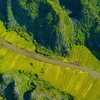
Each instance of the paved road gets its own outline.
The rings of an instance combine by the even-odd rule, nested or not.
[[[0,44],[1,44],[7,48],[10,49],[15,52],[23,55],[29,57],[33,58],[40,61],[52,64],[64,67],[69,68],[75,69],[78,70],[89,73],[91,75],[97,78],[100,78],[100,73],[95,71],[96,70],[93,70],[89,68],[79,66],[74,64],[63,62],[60,60],[48,58],[37,53],[33,52],[25,51],[27,50],[16,47],[16,45],[12,44],[1,38],[0,39]]]

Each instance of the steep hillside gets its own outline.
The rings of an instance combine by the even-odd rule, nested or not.
[[[44,50],[47,49],[48,51],[51,50],[56,53],[56,54],[65,56],[70,54],[70,50],[73,44],[74,36],[73,31],[74,33],[73,24],[71,20],[68,16],[68,12],[60,7],[59,3],[57,1],[43,0],[37,1],[39,0],[7,0],[6,5],[8,6],[3,10],[7,13],[5,14],[6,18],[6,26],[9,30],[13,30],[16,31],[25,38],[24,33],[21,34],[20,29],[21,26],[23,31],[25,30],[28,31],[29,34],[36,40],[37,52],[42,52],[38,50],[40,48]]]
[[[19,35],[26,39],[27,41],[27,34],[31,37],[32,38],[32,42],[36,45],[36,52],[46,55],[50,55],[68,56],[70,55],[70,51],[73,45],[74,44],[79,45],[83,45],[87,46],[94,55],[99,59],[98,55],[100,48],[100,19],[99,15],[100,9],[100,1],[98,0],[83,0],[51,0],[24,0],[1,0],[0,3],[0,20],[1,20],[6,23],[5,24],[6,28],[11,31],[16,31],[18,35]],[[24,33],[27,31],[27,33],[28,34]]]
[[[72,13],[70,15],[71,18],[73,18],[73,20],[75,28],[76,36],[76,38],[77,36],[76,41],[77,39],[76,44],[84,44],[84,42],[87,47],[88,45],[88,47],[93,49],[94,48],[100,49],[99,44],[100,46],[100,0],[59,0],[59,1],[61,5],[62,6],[63,6],[67,9],[69,9]],[[83,41],[81,40],[82,38],[83,40]]]
[[[100,0],[0,0],[0,100],[99,100],[100,98],[100,39]],[[3,42],[8,44],[5,45],[4,46]],[[54,61],[56,63],[50,63]]]

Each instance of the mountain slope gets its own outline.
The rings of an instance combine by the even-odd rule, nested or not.
[[[16,31],[16,28],[19,27],[25,26],[25,29],[29,32],[31,32],[30,36],[33,36],[36,41],[37,42],[35,42],[37,46],[37,52],[39,52],[38,50],[39,50],[38,48],[46,48],[47,50],[51,50],[59,55],[65,55],[65,56],[70,54],[70,50],[73,44],[74,38],[74,33],[73,35],[74,30],[72,21],[71,20],[68,15],[67,11],[61,8],[57,1],[43,0],[39,0],[41,1],[35,0],[13,0],[7,0],[6,14],[5,15],[7,19],[6,21],[7,23],[6,25],[8,29]],[[23,37],[23,32],[22,35]],[[25,36],[24,37],[25,39]]]

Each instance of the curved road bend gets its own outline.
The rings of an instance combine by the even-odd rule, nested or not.
[[[1,38],[0,39],[0,44],[1,44],[7,48],[8,48],[15,52],[23,55],[29,57],[33,58],[40,61],[52,64],[65,67],[74,69],[89,73],[89,74],[93,76],[93,77],[100,78],[100,73],[95,71],[95,70],[90,69],[88,68],[79,66],[74,64],[63,62],[61,60],[53,59],[48,58],[39,54],[34,52],[34,53],[27,51],[24,49],[22,49],[15,46],[17,45],[12,44]]]

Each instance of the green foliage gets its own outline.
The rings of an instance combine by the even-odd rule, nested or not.
[[[27,41],[33,41],[34,40],[33,37],[32,33],[28,32],[30,33],[28,34],[25,26],[15,25],[13,26],[12,26],[6,31],[14,31],[19,35],[25,39]]]
[[[0,21],[0,37],[1,37],[10,42],[17,45],[19,47],[24,48],[30,51],[34,51],[36,46],[36,52],[43,54],[47,56],[55,57],[55,55],[60,56],[65,56],[70,54],[69,52],[72,47],[70,58],[66,58],[68,62],[75,63],[85,67],[91,68],[97,71],[100,71],[100,62],[93,54],[99,57],[100,53],[99,49],[98,52],[94,51],[96,49],[91,49],[92,53],[82,44],[92,48],[98,48],[100,48],[100,0],[60,0],[60,5],[58,0],[11,0],[0,0],[0,20],[7,22],[5,23],[8,33],[6,30],[2,22]],[[76,96],[77,100],[85,99],[87,100],[95,98],[97,100],[100,98],[100,91],[97,90],[100,84],[100,80],[92,77],[86,73],[79,71],[54,65],[48,64],[34,60],[30,58],[25,57],[19,54],[16,54],[0,45],[0,73],[10,71],[9,74],[4,73],[5,80],[7,79],[4,83],[8,89],[9,84],[14,78],[15,82],[14,86],[8,90],[12,90],[13,96],[15,96],[22,100],[24,94],[24,100],[27,96],[30,100],[29,94],[35,95],[31,98],[37,99],[36,94],[40,94],[40,93],[48,95],[52,97],[55,96],[59,100],[58,98],[63,97],[70,100],[73,99],[71,95],[61,91],[59,89],[55,88],[42,79],[48,80],[52,84]],[[0,92],[3,87],[0,82]],[[79,46],[73,46],[75,42]],[[22,95],[18,96],[19,90]],[[47,99],[47,95],[46,97],[40,99]],[[2,95],[0,99],[4,98]],[[10,76],[6,78],[5,76]],[[43,79],[39,78],[42,77]]]
[[[58,89],[54,87],[48,82],[43,80],[44,79],[38,78],[34,75],[36,74],[34,74],[21,70],[13,72],[12,71],[5,73],[2,74],[3,82],[1,83],[0,84],[1,85],[3,86],[4,84],[6,88],[4,88],[0,86],[4,92],[3,94],[2,92],[3,97],[4,97],[8,100],[8,99],[15,100],[23,100],[21,99],[27,100],[32,99],[30,100],[37,99],[42,99],[40,100],[44,99],[43,100],[47,98],[48,99],[50,100],[51,98],[51,100],[55,98],[58,99],[74,100],[72,96],[69,94],[65,93],[65,92]],[[2,98],[2,96],[0,100],[4,100]],[[11,79],[9,82],[9,78]],[[21,85],[20,83],[21,81]],[[1,89],[0,91],[1,93]]]
[[[22,36],[26,40],[32,40],[33,42],[36,41],[36,45],[39,45],[45,47],[46,49],[50,48],[53,52],[57,52],[60,55],[68,55],[69,52],[73,44],[74,31],[73,24],[70,18],[68,17],[69,11],[60,7],[58,0],[54,1],[46,0],[38,0],[40,1],[34,0],[14,0],[16,1],[10,0],[12,1],[7,1],[6,10],[7,13],[5,14],[7,18],[7,22],[6,27],[11,31],[16,31],[18,35]],[[24,31],[23,33],[23,30],[28,32],[29,33],[29,37]],[[30,36],[32,37],[34,38],[30,38]]]
[[[85,35],[80,29],[76,28],[75,34],[76,32],[75,40],[75,44],[80,45],[84,45],[85,41]]]
[[[9,1],[5,1],[1,0],[0,3],[0,19],[6,22],[6,26],[8,29],[9,30],[16,31],[18,35],[19,35],[28,41],[32,41],[36,45],[37,49],[37,51],[44,54],[45,51],[49,54],[50,51],[57,54],[58,55],[65,56],[70,54],[70,51],[73,45],[76,44],[78,45],[79,44],[85,45],[92,48],[92,47],[99,48],[100,42],[100,19],[99,15],[100,9],[100,4],[99,0],[66,0],[53,0],[55,1],[49,0],[18,0],[12,1],[14,0]],[[41,51],[38,50],[40,48],[46,48]],[[27,34],[26,32],[27,30]]]
[[[99,35],[100,31],[99,28],[100,30],[100,19],[99,15],[100,9],[100,5],[99,7],[100,1],[98,0],[89,0],[91,1],[85,0],[81,0],[81,2],[83,6],[83,8],[81,12],[82,14],[82,16],[80,20],[80,27],[79,27],[82,31],[83,32],[85,33],[85,41],[87,46],[94,47],[98,48],[98,46],[100,43],[99,38],[96,37],[100,37]]]
[[[59,0],[61,6],[63,6],[63,9],[66,9],[71,11],[72,13],[68,15],[71,17],[74,24],[74,26],[75,32],[74,30],[75,35],[74,39],[74,43],[78,45],[84,45],[88,47],[91,51],[95,52],[97,51],[98,52],[100,48],[100,0]],[[97,55],[97,53],[93,53],[95,56],[99,58]],[[95,48],[96,51],[94,51]]]

